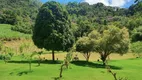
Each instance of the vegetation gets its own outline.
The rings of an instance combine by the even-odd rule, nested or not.
[[[18,40],[22,38],[26,38],[27,39],[31,37],[31,35],[25,34],[19,32],[13,31],[11,29],[12,25],[4,24],[0,24],[0,30],[1,28],[0,33],[0,40],[4,40],[9,41],[14,40]]]
[[[88,61],[90,56],[89,52],[94,51],[98,52],[100,55],[101,59],[101,61],[102,59],[104,66],[106,62],[106,58],[112,53],[118,53],[122,55],[125,53],[127,53],[127,52],[129,48],[129,34],[126,28],[124,28],[120,29],[114,26],[108,26],[106,30],[105,30],[101,33],[100,33],[96,31],[92,31],[89,35],[89,37],[84,37],[78,40],[77,44],[76,45],[76,49],[77,51],[81,51],[83,52],[85,56],[87,61]]]
[[[83,53],[84,58],[85,57],[87,62],[88,62],[91,55],[91,52],[95,51],[94,50],[94,44],[93,40],[91,40],[87,37],[83,37],[79,39],[76,44],[76,51]]]
[[[74,42],[74,38],[73,33],[72,34],[70,27],[71,29],[70,21],[68,19],[68,14],[66,10],[65,10],[63,6],[56,2],[53,1],[45,3],[41,8],[40,7],[39,13],[37,17],[35,25],[33,31],[33,38],[32,36],[34,44],[39,48],[44,48],[48,50],[52,50],[52,57],[53,61],[55,60],[54,53],[54,51],[69,51],[69,48],[71,48]]]
[[[35,22],[36,16],[38,12],[39,7],[42,5],[40,1],[38,0],[1,0],[0,3],[0,23],[3,24],[8,24],[15,25],[10,29],[17,31],[25,33],[32,33],[32,28]]]
[[[38,80],[54,80],[87,80],[85,79],[94,80],[113,80],[113,78],[116,80],[128,80],[126,79],[138,80],[142,78],[139,74],[142,72],[140,68],[142,67],[140,64],[142,60],[141,58],[142,48],[142,19],[141,15],[142,11],[142,0],[135,0],[135,4],[131,5],[128,9],[116,7],[106,6],[104,4],[100,3],[89,5],[89,3],[83,2],[79,3],[75,2],[70,2],[64,5],[54,1],[49,1],[42,5],[42,3],[38,0],[1,0],[0,3],[0,66],[0,75],[2,80],[18,80],[16,79],[25,80],[33,79]],[[136,59],[116,60],[108,60],[108,57],[115,53],[122,55],[128,52],[131,52],[137,55]],[[62,53],[65,55],[60,58],[57,57],[57,61],[55,63],[55,52]],[[77,54],[81,54],[85,57],[86,61],[78,60],[82,55],[78,57]],[[96,58],[90,54],[97,55],[101,56]],[[47,56],[52,54],[52,60]],[[93,58],[98,62],[90,60]],[[112,74],[112,78],[108,72]],[[27,39],[21,39],[25,37]],[[7,62],[9,64],[3,64]],[[102,61],[100,62],[99,57]],[[61,53],[57,55],[62,55]],[[48,50],[44,51],[43,49]],[[106,63],[109,62],[109,65]],[[35,64],[38,63],[38,66]],[[103,65],[101,64],[103,61]],[[71,60],[76,59],[77,60]]]
[[[24,80],[31,80],[31,78],[37,80],[53,80],[58,78],[61,64],[50,64],[50,61],[48,64],[48,62],[44,64],[44,62],[43,61],[42,66],[38,67],[36,65],[38,64],[33,62],[32,67],[33,72],[28,72],[28,66],[27,68],[28,62],[24,61],[20,61],[15,59],[17,58],[13,58],[14,61],[12,63],[12,61],[5,65],[2,60],[1,62],[0,60],[0,75],[2,80],[9,80],[9,79],[13,80],[17,79]],[[69,65],[73,68],[71,69],[64,70],[63,76],[64,77],[60,79],[63,80],[61,79],[69,80],[87,80],[85,79],[94,80],[114,80],[114,78],[108,73],[106,69],[102,68],[100,62],[90,62],[87,64],[86,65],[84,61],[80,61],[79,63],[75,64],[71,64]],[[129,79],[127,80],[138,80],[142,78],[141,73],[142,75],[142,68],[141,70],[142,65],[140,65],[142,60],[141,58],[137,59],[133,59],[123,60],[118,60],[110,61],[109,64],[111,67],[112,71],[117,73],[117,77],[125,77]],[[8,69],[5,69],[6,68]]]
[[[136,54],[137,57],[141,57],[142,49],[142,42],[134,42],[136,43],[132,43],[131,46],[131,51]]]

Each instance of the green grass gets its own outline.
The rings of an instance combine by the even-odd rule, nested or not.
[[[4,24],[0,24],[0,39],[4,39],[9,38],[10,39],[23,38],[30,38],[31,36],[32,35],[21,33],[16,31],[12,31],[11,29],[12,25]]]
[[[21,61],[15,60],[19,58],[13,58],[14,62],[9,63],[5,64],[3,61],[0,61],[0,80],[56,80],[55,77],[56,79],[59,75],[60,67],[61,64],[52,64],[48,62],[42,63],[40,67],[39,65],[37,68],[37,63],[32,63],[32,68],[33,72],[28,72],[28,62],[27,64],[24,60],[23,62],[20,60]],[[83,61],[79,61],[81,62],[75,62],[70,65],[71,69],[65,69],[63,72],[63,78],[60,80],[114,80],[111,74],[107,72],[107,70],[100,65],[100,62],[90,62],[86,65],[87,64]],[[142,59],[129,59],[127,60],[117,60],[109,61],[109,63],[111,66],[113,72],[116,72],[118,77],[127,77],[128,79],[129,80],[141,80],[142,78],[141,73],[142,75],[142,63],[141,65]],[[22,73],[24,74],[21,74]]]

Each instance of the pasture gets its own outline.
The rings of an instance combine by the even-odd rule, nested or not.
[[[58,80],[60,68],[61,64],[55,63],[57,64],[52,64],[52,62],[48,61],[43,61],[41,65],[42,66],[37,66],[37,63],[34,61],[33,60],[32,67],[32,72],[29,72],[28,69],[28,63],[27,61],[23,59],[24,60],[19,60],[18,56],[16,57],[17,56],[13,57],[11,61],[10,61],[6,64],[2,61],[0,61],[0,79],[3,80]],[[84,61],[78,61],[76,62],[72,62],[69,69],[65,69],[63,72],[63,78],[59,79],[62,80],[114,80],[113,76],[108,72],[107,71],[101,64],[103,64],[100,62],[92,61],[88,63],[87,63]],[[141,70],[142,64],[141,66],[142,59],[140,58],[136,59],[132,59],[116,60],[111,60],[108,62],[111,67],[112,71],[117,73],[117,77],[121,77],[126,78],[129,80],[141,80],[142,78],[141,73],[142,75],[142,68]]]
[[[75,57],[77,55],[79,57],[79,61],[74,62],[74,61],[70,63],[69,69],[64,68],[63,73],[63,77],[60,79],[59,78],[60,68],[62,63],[65,58],[67,52],[61,52],[63,51],[55,52],[55,59],[58,60],[55,64],[51,61],[52,57],[51,51],[42,50],[45,52],[41,56],[43,60],[42,59],[41,64],[40,66],[36,66],[38,65],[37,58],[33,58],[32,63],[32,70],[33,71],[29,72],[29,61],[21,56],[22,55],[19,50],[21,45],[25,44],[29,44],[29,46],[30,48],[26,50],[25,48],[24,53],[25,54],[32,53],[35,51],[42,51],[36,47],[31,39],[31,35],[25,34],[11,30],[11,25],[1,24],[0,25],[1,30],[0,34],[0,38],[3,39],[12,39],[12,40],[4,42],[4,46],[11,48],[14,52],[15,53],[13,57],[5,64],[6,63],[2,60],[0,60],[0,80],[110,80],[114,80],[113,76],[107,70],[102,64],[101,60],[100,59],[100,55],[97,53],[91,53],[91,55],[88,63],[86,62],[84,57],[81,53],[75,52],[73,53],[73,57]],[[110,66],[113,72],[116,72],[118,78],[123,78],[127,80],[141,80],[142,78],[141,73],[142,75],[142,68],[141,70],[142,64],[141,66],[142,59],[140,58],[136,58],[136,57],[133,53],[129,53],[125,54],[122,56],[114,53],[110,55],[108,59],[109,60],[108,63]],[[99,58],[99,63],[98,61]],[[16,37],[16,41],[15,39]]]

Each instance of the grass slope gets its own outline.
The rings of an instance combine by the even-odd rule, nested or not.
[[[0,24],[0,39],[7,39],[5,38],[9,39],[7,38],[11,39],[22,38],[30,38],[32,36],[28,34],[19,33],[21,32],[12,31],[11,29],[12,25],[4,24]]]
[[[61,64],[53,64],[46,62],[48,63],[42,63],[41,66],[37,67],[37,63],[33,63],[32,66],[32,68],[33,72],[28,73],[28,63],[15,60],[15,61],[10,63],[4,64],[4,62],[2,61],[0,61],[0,80],[58,80],[56,79],[59,75],[60,67]],[[84,61],[79,61],[81,62],[75,62],[70,65],[71,69],[65,70],[63,72],[63,78],[60,80],[114,80],[111,74],[107,72],[107,70],[101,66],[99,62],[89,62],[87,66]],[[141,80],[142,78],[141,73],[142,75],[142,63],[141,65],[142,59],[129,59],[127,60],[117,60],[109,61],[110,66],[111,64],[112,71],[116,72],[118,77],[126,77],[130,80]]]

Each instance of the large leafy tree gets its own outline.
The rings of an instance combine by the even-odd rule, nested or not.
[[[104,30],[102,34],[101,35],[101,36],[100,40],[99,40],[97,45],[99,46],[96,48],[97,53],[98,51],[101,57],[101,61],[102,59],[104,66],[106,62],[106,58],[112,53],[118,53],[122,55],[123,54],[127,52],[129,48],[129,34],[127,29],[126,28],[120,29],[117,27],[113,26],[109,26],[108,29]]]
[[[94,50],[93,45],[94,47],[93,41],[91,40],[87,37],[83,37],[79,39],[76,44],[76,51],[81,52],[85,58],[88,63],[92,50],[93,51]]]
[[[39,10],[39,12],[37,16],[36,22],[33,30],[33,38],[32,36],[35,45],[39,48],[44,48],[48,50],[52,50],[52,57],[53,61],[55,60],[54,53],[54,51],[60,51],[60,50],[64,51],[68,51],[71,46],[72,48],[72,46],[74,42],[74,38],[73,34],[71,30],[71,24],[68,18],[68,14],[65,8],[60,4],[54,1],[50,1],[44,4],[43,5]]]
[[[95,29],[93,32],[92,30],[91,34],[90,32],[88,36],[79,38],[77,42],[76,43],[76,51],[81,52],[86,59],[87,63],[88,62],[91,55],[91,52],[94,52],[97,46],[98,41],[97,43],[98,39],[99,41],[100,35]]]
[[[89,37],[92,39],[94,39],[94,46],[95,44],[94,49],[94,51],[98,52],[100,55],[102,62],[103,60],[103,65],[107,64],[106,63],[106,58],[112,53],[118,53],[122,55],[123,54],[127,52],[129,48],[129,34],[127,29],[125,28],[120,29],[120,28],[113,26],[108,26],[110,27],[106,27],[108,28],[104,30],[103,31],[102,33],[92,32],[90,33]]]

